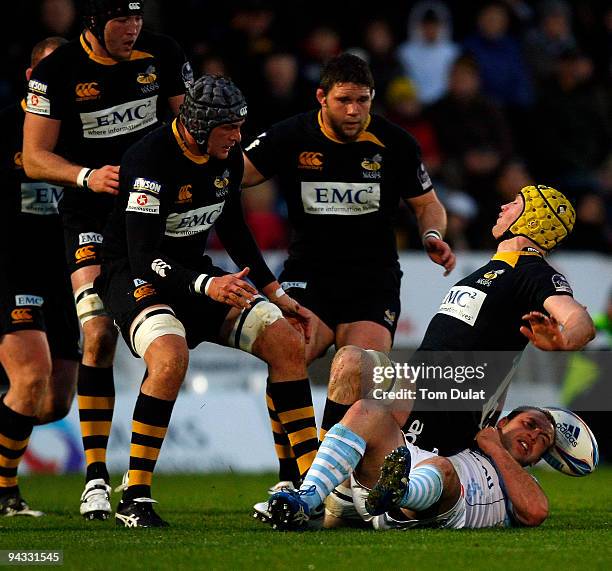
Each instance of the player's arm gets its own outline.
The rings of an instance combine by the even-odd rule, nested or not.
[[[306,340],[309,341],[310,331],[311,313],[283,291],[280,285],[266,263],[256,242],[245,220],[239,193],[237,192],[228,198],[222,215],[215,224],[216,231],[227,252],[238,267],[249,267],[251,271],[250,276],[254,283],[270,301],[279,307],[285,316],[293,319],[292,324],[304,333]]]
[[[244,161],[244,172],[241,185],[243,187],[249,187],[257,185],[265,181],[266,177],[260,173],[247,156],[243,153]]]
[[[119,166],[106,165],[98,169],[92,169],[82,165],[76,165],[54,152],[59,136],[61,125],[61,120],[45,117],[31,113],[26,113],[24,125],[23,152],[22,156],[24,169],[27,175],[32,179],[43,180],[64,186],[81,187],[97,192],[105,192],[114,195],[118,194],[119,182]]]
[[[481,450],[491,458],[503,480],[508,498],[512,504],[514,518],[524,526],[535,527],[541,525],[548,516],[549,511],[547,498],[544,492],[537,482],[510,454],[503,446],[500,437],[498,427],[485,427],[476,436],[476,441]]]
[[[586,309],[569,295],[554,295],[546,298],[543,305],[549,315],[534,311],[523,316],[524,320],[528,322],[528,326],[522,326],[520,330],[537,348],[544,350],[564,350],[571,351],[580,349],[595,337],[595,330],[592,319]]]
[[[413,210],[417,220],[424,247],[431,260],[445,268],[445,277],[454,269],[456,261],[455,256],[450,247],[443,239],[446,229],[446,212],[443,206],[440,202],[434,190],[432,189],[424,194],[414,197],[407,198],[406,200]]]

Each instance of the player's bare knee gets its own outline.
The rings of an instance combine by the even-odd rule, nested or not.
[[[83,328],[83,360],[87,365],[104,367],[111,366],[113,361],[117,338],[117,331],[108,317],[100,317],[91,320],[86,323]]]
[[[328,397],[332,400],[344,404],[351,404],[360,398],[361,394],[361,376],[362,362],[365,353],[363,349],[355,346],[344,346],[338,350],[332,362],[331,367],[328,391]]]
[[[281,319],[265,327],[255,341],[253,348],[253,352],[258,355],[269,364],[273,365],[281,361],[286,366],[292,363],[304,366],[305,359],[305,347],[303,337],[291,325],[286,319]]]
[[[438,456],[430,458],[417,465],[433,465],[438,469],[442,476],[443,487],[446,493],[458,492],[454,495],[459,495],[461,485],[459,479],[459,477],[452,462],[445,457]]]

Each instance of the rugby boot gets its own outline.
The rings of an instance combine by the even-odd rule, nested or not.
[[[407,491],[409,483],[409,475],[411,467],[411,454],[406,446],[398,448],[386,456],[381,468],[381,474],[377,482],[373,487],[366,500],[365,506],[369,514],[374,515],[379,515],[397,507]]]

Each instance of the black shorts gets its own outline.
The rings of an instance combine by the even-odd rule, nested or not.
[[[84,189],[66,189],[63,199],[58,204],[64,230],[65,254],[70,274],[83,267],[101,264],[102,237],[105,225],[114,205],[114,197],[107,194],[96,194]]]
[[[315,313],[330,329],[335,330],[339,324],[361,321],[369,321],[382,325],[394,336],[401,310],[400,296],[401,270],[393,268],[366,274],[335,274],[315,272],[296,262],[288,261],[278,280],[287,293],[301,304]]]
[[[16,272],[14,276],[10,276],[2,269],[3,277],[0,281],[0,335],[25,330],[37,330],[46,332],[52,357],[71,360],[80,360],[80,330],[70,283],[62,255],[54,270],[49,264],[40,264],[32,263]]]
[[[169,305],[185,328],[187,345],[191,350],[206,340],[218,344],[221,327],[231,307],[203,295],[178,294],[174,292],[161,290],[149,283],[137,278],[133,278],[127,260],[121,260],[102,265],[102,273],[95,281],[95,288],[102,300],[105,308],[121,331],[123,337],[134,356],[138,357],[134,350],[130,336],[130,327],[135,318],[146,308],[158,304]],[[206,273],[213,276],[228,275],[216,268],[209,268]]]

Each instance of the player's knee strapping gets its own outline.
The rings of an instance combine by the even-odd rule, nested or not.
[[[173,311],[168,307],[160,307],[146,310],[139,315],[130,328],[130,340],[133,349],[139,356],[144,357],[145,353],[152,342],[160,336],[172,334],[186,338],[186,332],[184,326],[176,317]]]
[[[229,338],[231,345],[250,353],[252,352],[253,344],[257,338],[267,327],[283,317],[281,310],[275,305],[258,295],[252,303],[250,308],[243,309],[235,323]]]
[[[88,321],[97,317],[107,315],[102,301],[94,288],[93,283],[90,282],[77,289],[74,295],[76,306],[77,314],[82,326]]]

